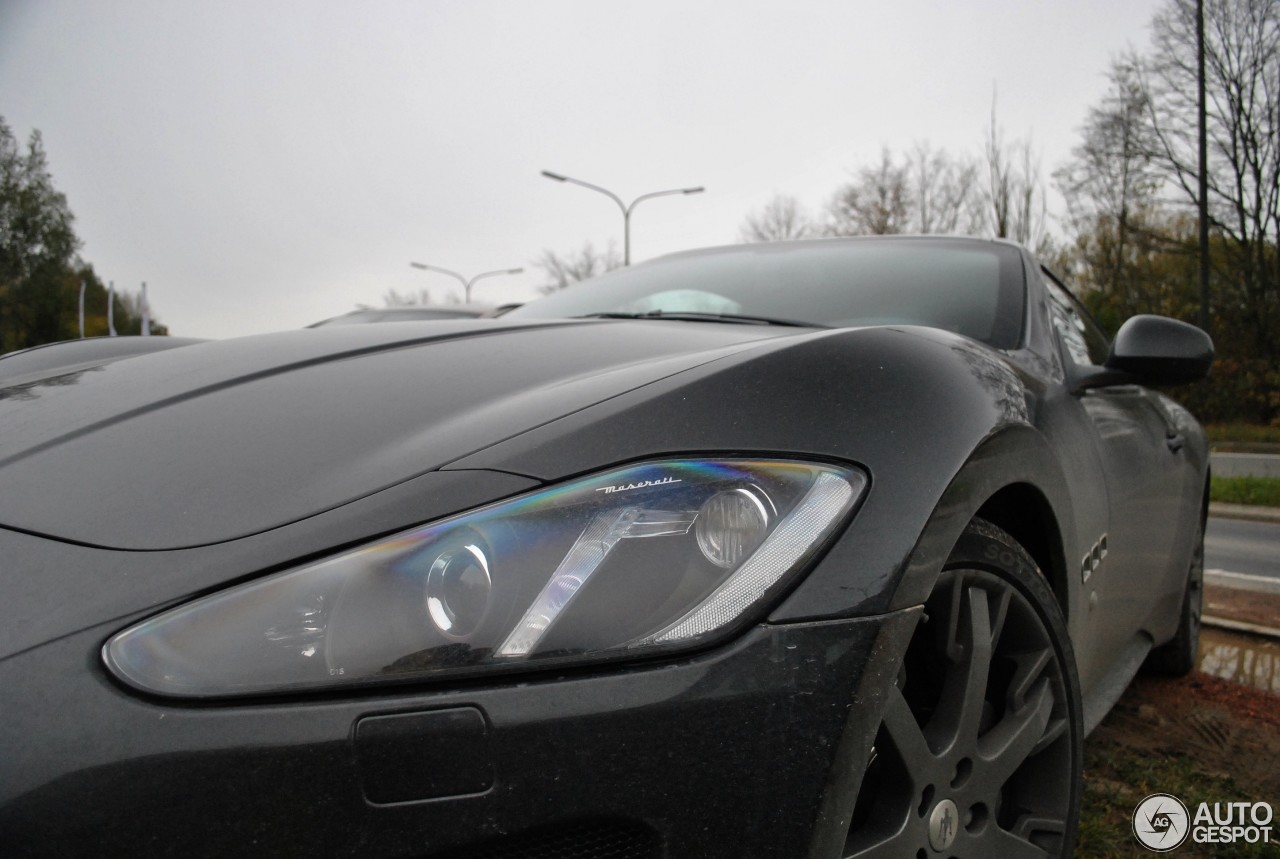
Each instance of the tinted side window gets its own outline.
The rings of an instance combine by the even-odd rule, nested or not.
[[[1046,271],[1041,271],[1049,297],[1053,324],[1070,358],[1078,365],[1103,365],[1109,352],[1109,342],[1085,309],[1071,294]]]

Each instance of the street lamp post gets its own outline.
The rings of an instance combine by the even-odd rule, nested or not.
[[[624,265],[630,265],[630,223],[631,213],[639,202],[657,197],[680,194],[690,194],[701,193],[706,189],[702,186],[653,192],[644,194],[636,198],[628,205],[622,199],[612,192],[599,186],[577,179],[548,171],[543,169],[542,175],[555,181],[572,183],[599,192],[614,200],[622,211],[624,219]]]
[[[478,280],[492,276],[523,273],[523,267],[489,271],[478,274],[469,279],[457,272],[432,265],[418,262],[410,262],[411,267],[427,270],[449,275],[457,279],[464,285],[464,301],[469,304],[472,285]]]

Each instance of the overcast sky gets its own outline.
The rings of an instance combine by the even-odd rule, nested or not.
[[[41,130],[56,185],[67,195],[87,262],[118,287],[136,291],[146,281],[154,312],[175,334],[219,338],[302,325],[423,286],[441,299],[457,281],[408,267],[417,259],[467,274],[524,265],[525,274],[480,281],[473,298],[495,302],[531,298],[543,276],[532,264],[542,251],[622,244],[622,218],[615,204],[597,193],[540,177],[545,168],[608,187],[626,199],[651,191],[704,184],[706,194],[647,200],[632,217],[633,261],[692,247],[734,242],[744,216],[783,192],[817,210],[854,167],[918,141],[977,155],[989,120],[993,87],[1006,136],[1031,136],[1047,172],[1068,156],[1088,107],[1103,93],[1109,59],[1129,46],[1145,46],[1155,0],[1014,0],[851,2],[369,2],[0,0],[0,112],[19,137]]]

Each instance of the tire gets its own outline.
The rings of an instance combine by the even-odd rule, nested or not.
[[[1159,674],[1178,677],[1188,675],[1195,667],[1198,654],[1203,603],[1204,569],[1204,538],[1205,524],[1202,516],[1196,535],[1180,609],[1178,630],[1170,641],[1152,650],[1146,659],[1146,667]]]
[[[891,688],[873,756],[863,780],[843,857],[1064,857],[1072,854],[1080,806],[1083,736],[1079,683],[1071,644],[1055,597],[1033,560],[1008,534],[983,520],[974,520],[961,536],[926,603],[924,616],[914,633],[895,686]]]

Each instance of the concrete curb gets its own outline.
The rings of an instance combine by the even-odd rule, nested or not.
[[[1262,455],[1280,455],[1280,444],[1269,442],[1218,442],[1210,444],[1210,453],[1240,453]]]
[[[1280,595],[1280,578],[1236,573],[1213,569],[1206,569],[1204,576],[1204,584],[1211,588],[1254,594],[1257,600],[1274,599],[1275,595]],[[1280,630],[1267,624],[1261,624],[1225,615],[1206,613],[1200,618],[1203,625],[1235,632],[1240,632],[1280,640]],[[1219,610],[1230,607],[1219,605]]]
[[[1280,639],[1280,629],[1208,615],[1203,615],[1201,619],[1202,625],[1237,632],[1241,632],[1274,639]]]
[[[1205,570],[1204,583],[1208,585],[1234,590],[1240,590],[1268,594],[1280,594],[1280,577],[1236,573],[1212,568]]]
[[[1209,506],[1209,516],[1217,518],[1233,519],[1276,523],[1280,523],[1280,508],[1238,504],[1233,504],[1222,502],[1211,502]]]

